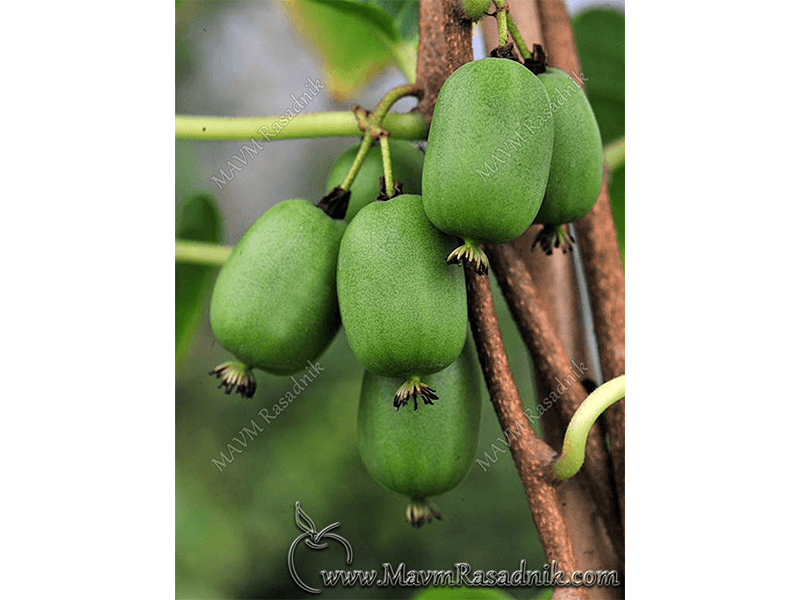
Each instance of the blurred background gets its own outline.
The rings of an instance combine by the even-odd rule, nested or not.
[[[309,596],[290,579],[286,562],[289,545],[301,532],[294,523],[296,500],[320,528],[334,522],[355,551],[352,569],[381,569],[382,563],[405,563],[408,569],[450,569],[456,562],[467,562],[475,569],[517,569],[524,558],[530,569],[540,569],[545,560],[510,453],[495,452],[501,432],[486,393],[478,452],[500,457],[488,470],[476,464],[461,486],[435,500],[445,519],[415,531],[404,522],[406,499],[381,488],[364,471],[356,448],[356,411],[362,373],[341,332],[319,360],[323,372],[270,424],[257,415],[262,408],[272,408],[294,385],[291,379],[258,372],[258,392],[251,400],[225,395],[207,371],[232,357],[215,343],[207,322],[208,302],[214,271],[209,278],[197,277],[196,306],[175,317],[179,327],[176,378],[176,598],[299,598]],[[363,87],[331,82],[321,55],[295,25],[298,9],[276,1],[183,1],[176,6],[176,114],[234,116],[282,114],[305,89],[306,78],[329,83],[303,112],[350,109],[355,103],[372,108],[387,90],[406,81],[398,69],[389,66]],[[176,141],[176,204],[200,190],[216,197],[219,229],[213,236],[232,246],[259,215],[278,202],[292,198],[318,199],[324,195],[328,170],[339,154],[358,139],[323,139],[262,142],[263,149],[221,186],[213,180],[245,143]],[[624,2],[568,2],[572,15],[585,23],[575,30],[584,69],[603,74],[624,58]],[[516,382],[526,406],[535,406],[530,361],[499,293],[495,299]],[[624,133],[624,88],[602,89],[590,93],[606,144]],[[319,582],[318,570],[345,568],[344,551],[334,545],[322,553],[298,546],[297,568],[310,584]],[[409,598],[418,591],[413,588],[324,589],[322,598]],[[584,48],[594,36],[616,50],[613,57],[593,61]],[[615,175],[615,198],[623,198],[624,170]],[[530,598],[536,589],[506,589],[513,597]],[[404,113],[415,105],[415,99],[403,99],[393,110]],[[177,289],[176,307],[180,313],[186,302]],[[476,39],[476,59],[482,51],[482,40]]]

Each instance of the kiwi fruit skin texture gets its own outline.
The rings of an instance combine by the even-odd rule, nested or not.
[[[437,389],[440,399],[423,410],[416,411],[393,408],[391,399],[401,379],[383,377],[366,372],[363,377],[357,419],[358,445],[363,464],[372,478],[385,488],[418,500],[443,493],[456,487],[467,475],[474,461],[480,426],[482,393],[480,370],[471,342],[466,344],[458,359],[440,372],[429,376],[429,383]]]
[[[363,208],[348,226],[341,243],[337,272],[337,287],[343,324],[349,345],[363,367],[374,374],[390,377],[406,378],[434,373],[451,364],[460,354],[465,342],[468,323],[464,276],[459,266],[446,264],[445,259],[457,240],[435,229],[425,214],[420,196],[403,194],[386,201],[372,203]]]
[[[525,67],[511,59],[485,58],[462,65],[443,84],[434,109],[425,156],[422,180],[422,194],[425,211],[433,224],[443,232],[474,242],[502,243],[516,238],[529,227],[540,208],[548,178],[553,144],[553,120],[543,116],[549,105],[549,99],[543,83]]]
[[[321,355],[336,335],[341,323],[336,294],[336,267],[340,242],[346,227],[345,221],[332,219],[308,200],[292,199],[277,204],[258,218],[238,242],[218,275],[211,298],[210,323],[217,342],[250,368],[255,367],[276,375],[288,375],[299,371]]]
[[[584,92],[566,72],[549,67],[545,72],[537,76],[543,83],[548,93],[555,133],[551,166],[543,203],[535,219],[535,223],[557,225],[574,221],[591,211],[600,193],[603,174],[603,149],[601,135],[594,113]]]

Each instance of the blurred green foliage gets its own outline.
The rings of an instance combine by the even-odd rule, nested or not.
[[[188,348],[200,319],[202,306],[210,292],[210,287],[216,268],[207,266],[183,263],[175,263],[175,290],[176,364],[179,363]],[[218,243],[222,242],[222,226],[221,215],[214,196],[206,192],[200,192],[189,197],[179,204],[176,214],[176,239],[180,239]]]
[[[625,135],[625,22],[623,13],[608,9],[588,9],[573,19],[573,28],[582,70],[586,78],[585,89],[596,116],[604,144],[608,144]],[[625,183],[624,165],[609,175],[609,193],[623,264],[625,257]]]
[[[524,557],[531,569],[541,568],[545,560],[519,478],[485,391],[478,456],[489,469],[476,463],[463,484],[435,500],[444,518],[416,531],[405,523],[406,499],[386,491],[371,480],[362,466],[356,446],[356,414],[362,371],[341,332],[319,360],[322,369],[318,377],[284,410],[276,403],[295,386],[291,378],[258,373],[258,391],[252,400],[225,395],[207,371],[231,356],[213,341],[206,316],[209,291],[181,296],[176,286],[176,347],[182,311],[200,321],[196,337],[188,339],[186,355],[176,369],[176,597],[181,598],[309,598],[292,580],[287,569],[287,550],[301,532],[294,522],[294,505],[297,500],[320,528],[338,521],[337,533],[349,541],[354,550],[354,563],[346,566],[343,549],[336,544],[321,552],[299,545],[294,559],[303,580],[319,586],[319,569],[375,569],[381,572],[383,562],[415,569],[452,569],[456,562],[467,562],[475,569],[515,570]],[[624,133],[624,103],[596,83],[613,70],[595,66],[584,40],[588,36],[621,46],[625,29],[618,28],[619,17],[610,17],[603,36],[577,17],[576,35],[584,68],[590,79],[587,89],[606,141]],[[546,598],[550,590],[512,588],[505,590],[472,589],[467,596],[456,590],[421,590],[409,587],[340,588],[323,590],[322,598]],[[536,406],[529,358],[503,299],[492,278],[496,306],[514,376],[525,406]],[[185,198],[200,180],[190,145],[176,145],[176,198]],[[416,3],[373,0],[368,4],[387,6],[402,39],[415,32]],[[194,64],[190,45],[181,38],[175,59],[183,71]],[[183,2],[179,10],[184,20],[192,21],[195,2]],[[613,198],[624,177],[616,172],[611,182]],[[178,235],[197,230],[183,226],[184,217],[177,217]],[[213,214],[209,198],[201,195],[201,209]],[[370,56],[360,51],[353,55],[360,64]],[[210,235],[220,222],[195,235]],[[321,21],[317,27],[334,29],[333,22]],[[351,85],[358,79],[353,72],[347,78]],[[337,42],[348,55],[352,47]],[[618,112],[605,117],[606,108]]]
[[[412,50],[408,45],[413,44],[414,12],[407,1],[397,2],[360,2],[352,0],[285,0],[293,21],[302,35],[315,47],[325,67],[328,92],[339,100],[349,99],[385,67],[393,62],[398,55],[410,55]]]

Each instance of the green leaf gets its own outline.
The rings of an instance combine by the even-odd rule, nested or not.
[[[391,15],[394,20],[401,37],[406,40],[413,40],[418,37],[419,27],[419,0],[371,0],[371,3],[381,8]]]
[[[546,588],[541,590],[538,594],[534,596],[531,600],[551,600],[553,593],[553,588]]]
[[[573,21],[574,36],[583,74],[586,78],[586,93],[595,113],[604,143],[612,142],[625,134],[625,23],[624,14],[612,9],[589,9],[576,16]],[[609,195],[623,263],[625,255],[625,187],[624,166],[609,174]]]
[[[175,266],[175,288],[176,366],[179,364],[190,344],[201,317],[201,311],[209,290],[215,271],[215,267],[181,263]],[[177,207],[176,218],[176,238],[189,240],[219,243],[222,241],[222,218],[216,200],[213,195],[207,192],[200,192],[188,197]]]
[[[378,5],[350,0],[283,0],[291,18],[300,32],[318,51],[326,72],[326,86],[330,95],[338,101],[349,100],[376,75],[394,61],[409,79],[413,79],[415,66],[415,54],[410,51],[414,43],[401,34],[398,24],[406,29],[410,29],[405,12],[400,12],[402,6],[396,7],[398,20]]]
[[[624,14],[611,9],[589,9],[576,16],[573,20],[574,36],[583,74],[587,79],[585,83],[587,96],[595,113],[605,144],[625,134],[625,84],[624,80],[625,66],[625,27]]]

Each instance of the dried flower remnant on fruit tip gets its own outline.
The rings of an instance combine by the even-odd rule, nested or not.
[[[545,225],[535,238],[532,245],[532,249],[535,249],[538,244],[547,255],[552,255],[554,249],[561,248],[563,255],[572,250],[572,246],[575,242],[573,236],[568,232],[566,223],[565,225]]]
[[[434,389],[419,380],[419,378],[414,377],[403,383],[398,389],[395,394],[393,406],[399,411],[400,407],[407,405],[409,399],[413,399],[414,403],[414,410],[416,411],[418,407],[418,397],[422,398],[424,404],[433,405],[433,400],[438,400],[439,398]]]
[[[413,527],[420,528],[427,523],[431,522],[434,518],[438,520],[443,520],[437,506],[429,500],[425,499],[412,499],[407,508],[406,513],[407,522]]]
[[[218,388],[225,387],[225,393],[229,395],[233,391],[245,398],[252,398],[256,390],[256,381],[251,369],[243,363],[234,361],[230,361],[219,365],[208,373],[222,380]]]
[[[479,275],[487,275],[489,266],[488,259],[483,251],[478,244],[470,240],[464,240],[464,244],[458,247],[450,253],[446,260],[447,264],[457,264],[461,263],[470,267]]]

